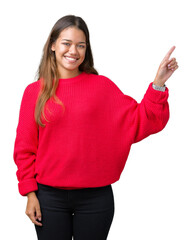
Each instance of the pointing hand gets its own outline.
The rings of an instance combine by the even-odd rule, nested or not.
[[[158,86],[164,86],[165,83],[171,76],[178,67],[177,63],[175,58],[173,58],[169,59],[172,53],[175,49],[175,46],[173,46],[168,52],[165,56],[160,65],[157,72],[155,79],[153,83]]]

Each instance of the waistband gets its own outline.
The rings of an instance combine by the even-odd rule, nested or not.
[[[91,188],[93,187],[83,188],[79,188],[73,187],[75,188],[69,187],[56,187],[48,185],[47,185],[40,183],[37,182],[38,188],[42,188],[46,189],[45,188],[49,189],[62,190],[82,190],[101,189],[111,187],[111,184],[105,186],[95,187]]]

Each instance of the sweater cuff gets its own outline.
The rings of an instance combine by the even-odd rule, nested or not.
[[[19,192],[22,196],[26,196],[26,194],[33,191],[37,191],[38,189],[37,183],[35,179],[28,179],[24,181],[18,183]]]
[[[166,88],[164,92],[155,90],[152,85],[154,84],[152,83],[151,82],[146,92],[146,96],[151,102],[163,104],[167,102],[169,95],[169,91],[167,87]]]

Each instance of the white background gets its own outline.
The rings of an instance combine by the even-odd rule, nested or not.
[[[160,62],[169,49],[175,44],[176,48],[172,56],[177,58],[179,68],[167,82],[169,90],[170,119],[165,129],[161,132],[133,145],[128,159],[120,180],[112,185],[115,199],[115,216],[107,239],[112,240],[122,239],[137,240],[147,239],[152,240],[192,240],[192,158],[191,149],[192,119],[191,94],[192,90],[191,77],[191,69],[192,41],[191,26],[192,18],[190,1],[162,0],[108,1],[68,0],[40,1],[8,0],[0,5],[1,55],[1,83],[0,105],[1,110],[0,139],[1,157],[0,166],[1,172],[0,176],[1,188],[1,224],[0,239],[7,239],[34,240],[36,235],[33,225],[25,213],[27,198],[21,196],[18,192],[16,174],[17,169],[13,160],[13,150],[20,104],[24,88],[30,83],[34,81],[35,74],[39,64],[44,44],[53,25],[62,16],[72,14],[83,17],[89,28],[95,65],[99,73],[108,77],[126,94],[131,96],[140,102],[147,88],[149,83],[153,81]]]

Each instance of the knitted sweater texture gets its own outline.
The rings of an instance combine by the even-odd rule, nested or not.
[[[65,109],[60,105],[54,102],[52,98],[47,101],[45,107],[45,112],[46,118],[50,121],[42,120],[47,126],[38,128],[34,116],[35,106],[41,85],[40,80],[29,84],[25,89],[22,97],[16,134],[13,157],[18,169],[16,174],[18,181],[19,192],[23,197],[29,192],[38,190],[37,182],[43,184],[58,188],[67,189],[71,189],[99,187],[108,185],[118,181],[123,170],[132,144],[138,142],[152,134],[159,132],[166,126],[169,118],[168,89],[164,92],[157,91],[152,88],[151,82],[141,102],[137,103],[134,99],[122,92],[113,81],[106,77],[101,75],[89,74],[83,72],[74,78],[60,79],[56,92],[57,97],[63,102]]]

